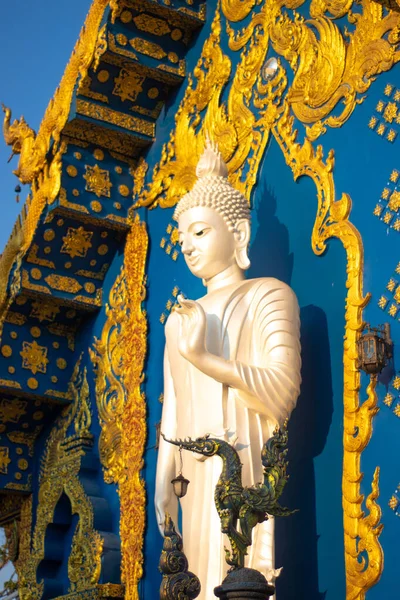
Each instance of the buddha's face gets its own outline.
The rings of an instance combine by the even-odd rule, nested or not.
[[[207,207],[194,207],[183,212],[179,218],[179,241],[187,264],[190,270],[194,275],[207,281],[236,263],[236,252],[238,245],[237,235],[229,230],[227,225],[221,215],[214,209]]]

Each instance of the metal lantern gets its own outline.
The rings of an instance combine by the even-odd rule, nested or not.
[[[390,327],[387,322],[383,325],[373,328],[368,324],[358,340],[358,367],[370,375],[378,375],[387,364],[392,355],[392,342],[390,338]]]
[[[179,449],[180,455],[180,469],[179,473],[171,482],[173,486],[175,495],[179,498],[186,496],[188,486],[190,482],[189,480],[185,478],[182,474],[183,463],[182,458],[182,448],[180,445]]]
[[[171,482],[173,485],[175,495],[179,498],[181,498],[185,496],[187,492],[188,484],[189,486],[190,481],[187,479],[180,473],[177,477],[172,480]]]

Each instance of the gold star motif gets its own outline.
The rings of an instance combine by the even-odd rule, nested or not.
[[[380,113],[382,112],[385,106],[385,103],[383,101],[379,101],[376,107],[376,111]]]
[[[397,101],[395,102],[400,101],[400,90],[396,90],[395,94],[394,95],[394,100]]]
[[[397,231],[400,231],[400,219],[398,218],[393,225],[393,229]]]
[[[118,77],[114,79],[115,85],[112,93],[117,96],[123,101],[130,100],[128,101],[134,102],[143,90],[143,86],[142,85],[145,79],[145,76],[139,74],[122,68]]]
[[[397,404],[393,411],[393,412],[396,416],[400,418],[400,404]]]
[[[170,237],[170,239],[171,243],[175,245],[176,244],[179,242],[179,231],[178,229],[174,227],[172,230]]]
[[[391,317],[395,318],[398,311],[398,307],[394,304],[392,304],[389,309],[388,312]]]
[[[389,212],[386,212],[383,218],[383,221],[387,224],[389,224],[393,216],[393,214],[388,211]]]
[[[399,498],[398,500],[397,496],[393,495],[389,501],[389,506],[392,510],[396,510],[396,507],[397,509],[399,502]]]
[[[393,292],[397,284],[397,283],[394,279],[390,279],[386,287],[391,292]]]
[[[397,133],[393,130],[391,128],[387,135],[387,140],[391,142],[393,142],[395,139],[397,135]]]
[[[384,132],[385,134],[386,127],[382,124],[380,124],[376,131],[379,134],[377,135],[383,136]]]
[[[387,123],[392,123],[395,118],[396,118],[398,113],[398,108],[395,102],[389,102],[386,107],[383,114],[383,117]]]
[[[46,373],[47,365],[49,361],[47,357],[47,348],[38,345],[36,341],[31,342],[33,343],[23,342],[23,348],[20,354],[23,360],[22,365],[23,369],[29,369],[33,374],[40,373]]]
[[[110,175],[108,170],[101,169],[97,164],[93,167],[86,165],[86,174],[83,176],[86,181],[86,185],[85,187],[86,191],[92,192],[98,197],[104,196],[109,198],[111,195],[111,190],[112,184],[110,181]]]
[[[397,211],[400,207],[400,193],[399,191],[395,191],[391,194],[390,199],[388,205],[390,209],[397,212]]]
[[[390,189],[388,188],[384,188],[383,192],[382,190],[381,198],[385,200],[388,198],[390,193]]]
[[[400,286],[398,286],[395,293],[394,297],[396,302],[399,304],[400,304]]]
[[[394,398],[393,394],[387,393],[383,401],[385,405],[389,407],[390,408],[393,402]]]
[[[384,93],[386,96],[390,96],[394,88],[393,87],[391,84],[387,84],[384,89]]]
[[[72,258],[77,257],[84,258],[86,255],[88,250],[92,247],[91,240],[94,232],[87,231],[81,226],[78,228],[68,228],[67,233],[63,238],[63,245],[60,252],[68,254]]]
[[[394,169],[391,174],[390,177],[390,181],[394,183],[396,183],[399,177],[399,173],[398,171]]]
[[[383,296],[382,295],[378,302],[378,306],[382,309],[384,310],[385,309],[388,302],[388,299]]]
[[[374,129],[375,125],[377,124],[378,120],[376,117],[371,117],[369,122],[368,124],[369,128]]]
[[[400,390],[400,376],[398,375],[394,378],[393,382],[393,386],[396,390]]]
[[[384,208],[383,205],[377,204],[373,212],[374,215],[379,217],[381,214]]]
[[[397,274],[400,274],[400,263],[399,261],[398,265],[397,265],[395,270]]]

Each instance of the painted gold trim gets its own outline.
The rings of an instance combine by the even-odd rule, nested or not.
[[[95,340],[94,349],[89,352],[96,371],[96,398],[101,429],[99,440],[99,453],[104,471],[104,478],[107,483],[117,483],[120,500],[120,529],[122,552],[122,580],[126,587],[126,599],[139,600],[138,584],[143,572],[143,544],[145,524],[145,486],[140,474],[146,436],[146,403],[141,387],[147,344],[147,321],[143,310],[145,267],[147,255],[148,238],[145,226],[136,215],[126,241],[123,267],[112,288],[106,310],[107,317],[100,340]]]

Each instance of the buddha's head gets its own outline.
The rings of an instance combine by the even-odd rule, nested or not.
[[[244,272],[250,265],[247,250],[250,238],[250,210],[246,198],[230,184],[227,178],[228,173],[227,168],[218,150],[207,140],[205,149],[196,168],[197,181],[192,190],[182,197],[174,212],[174,218],[178,223],[180,245],[190,271],[205,282],[234,265]]]

